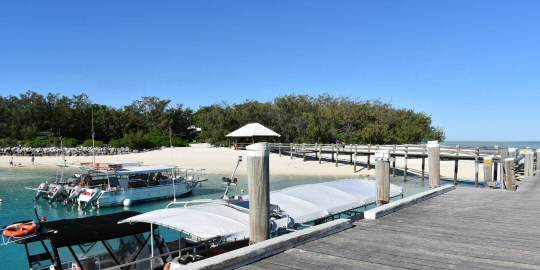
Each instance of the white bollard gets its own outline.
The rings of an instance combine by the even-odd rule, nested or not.
[[[485,187],[489,187],[493,185],[493,162],[493,156],[488,156],[484,157],[484,185]]]
[[[256,143],[246,147],[248,180],[249,200],[250,208],[249,212],[250,232],[250,245],[268,239],[270,230],[269,215],[270,211],[269,188],[269,150],[268,143]]]
[[[390,200],[390,152],[387,150],[380,150],[375,153],[374,157],[375,161],[376,179],[376,201],[378,206],[388,203]]]
[[[436,188],[440,186],[440,146],[438,142],[439,141],[429,141],[427,144],[428,156],[429,178],[430,187],[432,188]]]

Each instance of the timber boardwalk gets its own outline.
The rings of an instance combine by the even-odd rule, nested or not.
[[[309,242],[241,268],[245,270],[274,269],[286,270],[295,269],[540,269],[540,176],[527,177],[521,182],[517,192],[487,189],[459,187],[454,190],[403,209],[376,220],[359,220],[354,227],[336,234]]]

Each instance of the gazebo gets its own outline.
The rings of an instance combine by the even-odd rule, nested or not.
[[[255,143],[256,139],[260,139],[276,137],[280,137],[281,135],[266,127],[260,124],[261,123],[251,123],[247,124],[240,128],[226,135],[226,137],[231,138],[236,142],[240,140],[246,141],[250,143]]]

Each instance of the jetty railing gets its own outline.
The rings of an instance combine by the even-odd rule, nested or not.
[[[395,176],[398,169],[402,171],[405,181],[408,174],[412,172],[419,175],[424,179],[426,175],[426,160],[428,156],[427,144],[397,144],[393,145],[361,144],[322,144],[292,143],[270,143],[270,151],[281,156],[288,156],[292,159],[295,157],[301,157],[305,162],[308,158],[319,162],[327,161],[335,163],[336,168],[341,163],[351,164],[353,168],[353,172],[357,172],[360,165],[369,168],[374,168],[373,157],[377,151],[384,150],[388,150],[392,159],[391,163],[392,175]],[[459,165],[460,161],[474,161],[475,173],[474,181],[477,187],[479,184],[479,176],[481,163],[492,169],[492,173],[487,175],[492,179],[484,179],[490,181],[496,180],[504,176],[504,160],[507,158],[514,158],[514,165],[518,165],[519,161],[518,156],[520,149],[498,147],[480,147],[440,145],[440,161],[454,161],[453,181],[457,185],[459,172]],[[419,171],[409,170],[407,161],[411,159],[422,159],[421,168]],[[533,170],[534,157],[526,160],[532,165],[527,166],[529,172]],[[395,160],[399,158],[403,160],[403,164],[402,168],[397,168]],[[367,161],[362,163],[357,159],[360,157],[365,157]],[[521,149],[526,151],[535,152],[530,149]],[[349,157],[347,159],[339,159],[343,156]],[[536,157],[536,164],[540,160]],[[490,164],[485,164],[487,159]]]

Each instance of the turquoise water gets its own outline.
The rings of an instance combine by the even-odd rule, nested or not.
[[[85,211],[81,211],[76,207],[69,207],[54,204],[50,206],[46,201],[33,202],[34,191],[24,189],[27,187],[36,187],[42,180],[54,178],[56,170],[40,170],[21,168],[15,169],[0,169],[0,197],[3,201],[0,205],[0,226],[8,225],[16,221],[34,218],[33,208],[36,207],[40,216],[44,215],[49,220],[104,214],[121,211],[123,207],[104,208]],[[2,269],[28,269],[23,245],[11,244],[7,246],[0,246],[0,258],[2,258]],[[290,186],[309,183],[316,183],[339,179],[338,177],[292,176],[271,176],[271,190],[281,189]],[[221,181],[222,175],[209,175],[209,181],[204,183],[201,189],[194,191],[194,195],[179,199],[186,200],[209,198],[211,199],[220,198],[224,190]],[[409,176],[407,183],[403,181],[401,177],[397,177],[390,182],[404,187],[406,196],[425,190],[427,182]],[[134,205],[128,209],[143,212],[164,208],[169,201],[158,201],[149,203]],[[247,190],[246,177],[240,177],[239,189]]]
[[[528,147],[536,149],[540,149],[540,141],[446,141],[442,143],[445,145],[452,146],[459,145],[469,147],[491,147],[495,146],[504,147],[523,148]]]

